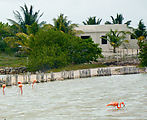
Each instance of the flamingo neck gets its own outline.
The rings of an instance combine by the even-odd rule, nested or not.
[[[118,105],[120,104],[117,104],[117,108],[120,109],[121,107],[121,102],[119,107]]]
[[[124,104],[124,102],[123,104],[121,101],[120,106],[118,106],[120,104],[117,104],[117,107],[119,110],[121,108],[121,104],[125,105]]]

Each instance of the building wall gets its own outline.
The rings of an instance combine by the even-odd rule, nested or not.
[[[129,29],[126,25],[122,24],[117,24],[115,25],[83,25],[76,28],[76,30],[79,30],[85,32],[83,33],[77,36],[80,36],[78,37],[85,36],[90,36],[94,42],[99,44],[99,45],[102,49],[104,51],[112,51],[113,48],[112,47],[108,41],[107,40],[107,44],[102,44],[102,38],[100,38],[110,31],[110,29],[114,30],[123,31],[131,31],[131,29]],[[137,40],[133,39],[131,39],[130,35],[127,34],[126,36],[126,40],[130,41],[129,42],[129,43],[122,44],[120,47],[120,48],[127,49],[138,49],[137,42]]]

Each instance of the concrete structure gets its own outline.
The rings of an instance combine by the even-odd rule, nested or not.
[[[21,82],[23,84],[32,84],[34,80],[37,80],[37,84],[39,82],[46,82],[58,80],[72,79],[81,78],[91,77],[98,76],[118,75],[129,74],[147,73],[147,68],[138,68],[135,66],[120,66],[116,67],[111,67],[103,68],[105,67],[99,68],[84,69],[71,71],[66,71],[51,73],[42,73],[36,72],[36,74],[26,73],[22,74],[8,75],[0,75],[0,87],[2,84],[6,84],[8,86],[14,85],[18,85],[18,82]]]
[[[112,25],[85,25],[79,26],[76,28],[74,29],[81,31],[82,31],[84,32],[79,35],[77,36],[79,36],[83,39],[85,39],[91,37],[94,42],[99,44],[103,51],[109,52],[113,50],[113,49],[109,42],[101,38],[103,35],[104,37],[106,33],[108,33],[112,28],[113,32],[115,30],[119,31],[123,31],[128,32],[126,31],[131,31],[131,29],[126,26],[128,25],[124,24],[116,24]],[[119,48],[120,49],[136,49],[136,50],[138,49],[137,40],[131,38],[131,35],[127,34],[126,36],[126,40],[130,41],[129,42],[129,43],[122,44]]]

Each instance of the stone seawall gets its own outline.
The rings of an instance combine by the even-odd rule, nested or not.
[[[6,74],[4,75],[9,74],[18,74],[23,73],[27,71],[27,68],[25,67],[0,67],[0,75],[2,75]]]
[[[105,76],[116,75],[133,74],[143,73],[147,73],[147,68],[138,68],[134,66],[118,66],[120,67],[116,67],[98,68],[86,69],[71,71],[65,71],[53,73],[54,72],[48,73],[44,73],[36,72],[36,74],[32,74],[29,72],[21,74],[17,74],[9,75],[11,74],[0,76],[0,85],[5,84],[8,86],[15,85],[17,85],[18,81],[22,82],[24,84],[30,84],[35,80],[37,80],[37,82],[45,82],[59,80],[72,79],[79,78],[83,78],[97,76]]]

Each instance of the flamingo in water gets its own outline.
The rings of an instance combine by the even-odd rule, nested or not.
[[[123,108],[125,106],[124,102],[121,102],[120,104],[117,102],[113,102],[105,106],[110,106],[117,107],[119,110],[121,108],[121,104],[123,104]],[[119,107],[119,105],[120,105],[120,106]]]
[[[34,85],[35,82],[36,84],[37,80],[34,80],[32,85],[32,89]]]
[[[5,91],[4,90],[6,86],[6,84],[4,84],[2,85],[3,89],[3,95],[5,95]]]

